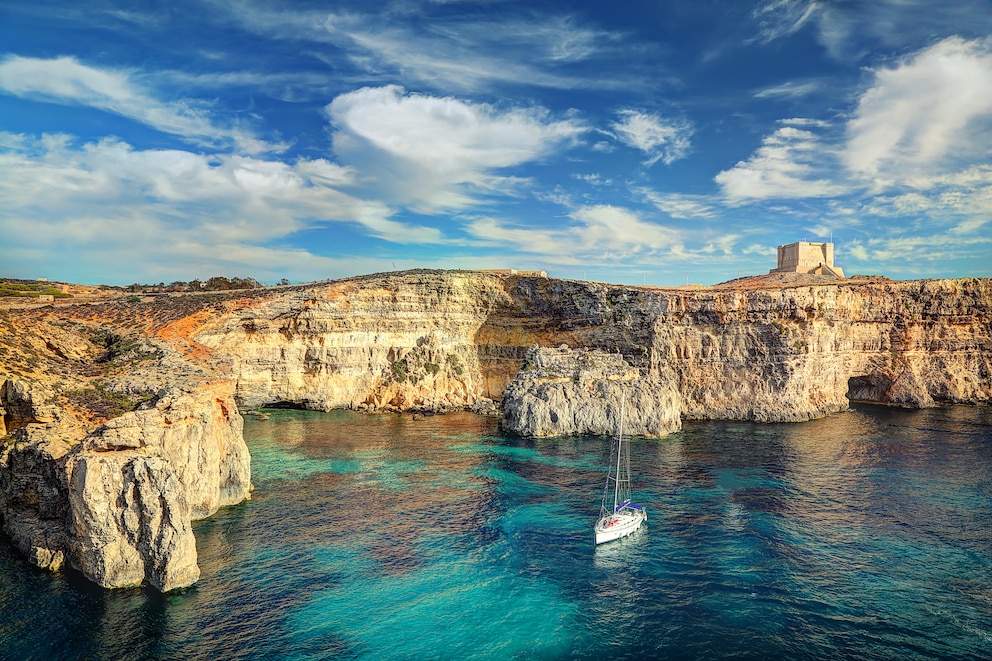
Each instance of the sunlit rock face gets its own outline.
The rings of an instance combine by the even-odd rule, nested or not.
[[[191,521],[214,513],[220,507],[241,502],[250,495],[250,459],[242,435],[242,422],[227,381],[187,392],[176,389],[163,394],[153,407],[120,415],[87,434],[78,422],[62,414],[47,424],[30,423],[16,429],[0,453],[0,511],[4,530],[19,549],[37,566],[57,571],[68,562],[102,587],[124,587],[147,583],[163,591],[189,586],[199,578]],[[40,415],[51,410],[49,401],[34,394]],[[23,400],[17,403],[22,412],[30,413]],[[8,395],[27,389],[8,387]]]
[[[213,355],[228,360],[241,406],[249,408],[269,403],[288,402],[319,410],[342,408],[369,410],[444,410],[470,407],[483,398],[498,397],[521,360],[515,346],[504,356],[487,341],[487,324],[498,309],[511,303],[500,278],[453,272],[413,272],[399,275],[363,278],[291,290],[281,295],[254,300],[195,334],[196,341],[210,348]]]
[[[851,399],[918,408],[938,403],[987,403],[992,396],[992,335],[992,288],[988,279],[899,282],[858,282],[699,293],[688,300],[670,299],[667,312],[656,319],[653,361],[670,364],[679,376],[686,418],[747,419],[762,421],[802,421],[847,408]]]
[[[599,350],[619,355],[637,374],[638,389],[654,391],[661,407],[672,399],[682,418],[739,419],[762,421],[804,421],[845,409],[852,399],[904,406],[984,402],[990,400],[990,318],[992,299],[989,280],[977,279],[893,282],[882,278],[837,279],[821,276],[764,276],[713,287],[658,289],[474,272],[407,272],[308,286],[251,301],[203,328],[195,338],[230,366],[242,407],[286,401],[317,409],[348,408],[367,410],[443,410],[470,406],[484,397],[500,402],[533,346]],[[600,432],[601,424],[575,424],[573,396],[563,385],[545,417],[560,408],[559,422],[542,422],[540,434]],[[528,383],[549,397],[553,387],[533,378]],[[509,429],[518,429],[513,417],[504,416]],[[659,422],[652,435],[673,425]]]

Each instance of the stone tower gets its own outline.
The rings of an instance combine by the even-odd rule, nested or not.
[[[845,277],[841,268],[834,265],[834,244],[830,242],[810,242],[803,241],[790,244],[778,246],[778,265],[769,273],[800,273],[832,275],[841,278]]]

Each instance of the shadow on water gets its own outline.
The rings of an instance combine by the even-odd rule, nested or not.
[[[992,643],[992,418],[988,409],[897,410],[858,406],[855,410],[804,424],[688,422],[682,432],[662,440],[633,440],[634,492],[650,514],[646,525],[633,536],[596,548],[592,535],[609,453],[609,440],[593,437],[541,440],[501,436],[494,420],[463,413],[424,419],[273,409],[268,420],[246,419],[245,432],[253,457],[253,499],[194,524],[202,579],[181,594],[160,595],[149,589],[102,591],[71,570],[54,576],[31,567],[4,543],[0,545],[0,656],[29,659],[309,658],[807,658],[982,658]]]

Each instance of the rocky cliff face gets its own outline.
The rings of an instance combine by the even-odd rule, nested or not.
[[[662,313],[655,319],[651,366],[670,365],[678,375],[686,417],[740,419],[764,421],[802,421],[847,408],[850,399],[923,408],[939,403],[987,403],[992,397],[992,283],[988,280],[881,282],[842,281],[831,283],[702,292],[690,298],[665,296]]]
[[[613,434],[619,397],[626,397],[628,433],[660,437],[690,418],[802,421],[845,409],[851,399],[914,407],[946,403],[987,404],[992,398],[992,279],[894,281],[878,278],[763,276],[712,287],[665,289],[608,285],[497,273],[413,271],[270,289],[59,307],[0,315],[0,516],[11,541],[41,567],[73,564],[103,586],[129,585],[144,581],[166,590],[193,582],[198,573],[190,521],[248,497],[249,469],[239,410],[281,402],[317,409],[349,408],[368,411],[434,411],[501,404],[504,428],[524,435]]]
[[[150,382],[139,376],[146,370],[166,372],[172,358],[140,351],[121,360],[107,352],[106,333],[87,336],[77,330],[37,321],[5,328],[18,342],[2,346],[8,355],[7,372],[0,384],[0,416],[6,436],[0,439],[0,521],[11,540],[35,565],[55,571],[68,563],[102,586],[119,587],[147,583],[163,591],[189,586],[199,577],[191,521],[248,498],[250,464],[230,380],[205,379],[159,387],[169,379],[161,375]],[[149,384],[160,388],[149,393]]]
[[[499,397],[506,383],[519,366],[515,350],[503,359],[500,347],[491,347],[480,335],[489,319],[510,301],[499,277],[449,272],[412,272],[404,274],[364,278],[291,289],[283,294],[236,304],[230,313],[202,326],[193,336],[195,341],[209,348],[213,356],[226,362],[237,385],[237,399],[244,408],[277,402],[289,402],[315,409],[349,408],[367,410],[442,410],[468,407],[485,398]]]
[[[163,394],[151,408],[128,413],[111,420],[88,435],[64,463],[68,489],[70,533],[67,544],[72,564],[105,588],[136,585],[146,581],[162,591],[190,585],[200,578],[191,521],[208,516],[223,506],[242,502],[249,494],[249,456],[242,437],[242,423],[226,383],[189,393],[173,390]]]
[[[550,397],[550,383],[530,378],[528,387],[510,386],[532,346],[594,349],[620,355],[667,407],[670,387],[677,393],[671,405],[685,418],[743,419],[761,421],[803,421],[845,409],[852,399],[907,406],[987,402],[992,396],[992,283],[979,279],[894,282],[883,278],[844,280],[823,276],[763,276],[709,288],[661,289],[467,272],[412,272],[357,279],[304,288],[238,307],[193,335],[229,366],[237,382],[237,400],[246,407],[283,400],[317,408],[436,410],[466,406],[485,398],[503,400],[507,429],[526,434],[600,433],[600,425],[565,412],[596,405],[559,385],[552,408],[563,409],[558,422],[535,422],[533,407],[519,398],[532,387]],[[672,425],[658,421],[651,436]],[[528,414],[536,426],[518,424]]]

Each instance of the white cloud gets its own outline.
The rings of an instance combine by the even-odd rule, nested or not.
[[[637,251],[646,248],[655,251],[667,248],[681,240],[679,231],[659,224],[642,220],[639,215],[628,209],[609,205],[596,205],[578,208],[569,216],[580,223],[579,232],[583,236],[587,246],[598,246],[622,252]]]
[[[928,233],[938,228],[959,236],[974,236],[988,225],[992,207],[992,167],[987,164],[992,149],[992,45],[988,42],[966,41],[954,36],[899,59],[894,65],[871,72],[871,85],[862,94],[842,131],[820,119],[796,118],[780,120],[781,127],[768,135],[754,155],[714,177],[730,204],[748,201],[825,198],[846,198],[843,205],[830,201],[830,217],[851,227],[864,218],[892,218],[915,222]]]
[[[875,0],[866,3],[820,2],[814,17],[818,28],[818,38],[832,57],[841,60],[859,60],[880,45],[884,51],[897,52],[932,41],[936,36],[958,34],[989,34],[992,30],[992,17],[987,0],[958,0],[942,3],[937,10],[931,0]]]
[[[674,193],[660,193],[648,189],[640,188],[633,191],[639,194],[661,211],[673,218],[680,219],[689,219],[693,218],[710,219],[717,217],[717,208],[712,204],[716,201],[706,196]]]
[[[548,228],[537,228],[510,223],[493,218],[479,218],[468,223],[467,229],[471,236],[491,246],[510,247],[515,251],[529,254],[554,256],[550,259],[559,263],[579,263],[580,256],[574,253],[577,245],[572,243],[574,239],[568,233]],[[562,240],[566,240],[567,244],[563,245]]]
[[[572,174],[572,178],[586,183],[593,186],[607,186],[612,185],[613,181],[611,178],[604,178],[600,173],[584,174],[576,174]]]
[[[110,139],[76,146],[66,135],[38,138],[0,133],[0,231],[9,254],[7,264],[21,273],[38,263],[58,264],[65,253],[100,274],[113,272],[127,279],[139,277],[152,264],[169,264],[175,277],[180,277],[179,269],[197,264],[230,265],[256,273],[274,268],[276,264],[293,265],[293,273],[301,273],[304,264],[321,264],[326,258],[290,249],[282,250],[265,244],[287,240],[300,231],[335,223],[359,225],[372,237],[399,243],[445,243],[439,229],[399,223],[392,218],[394,210],[379,201],[358,199],[340,190],[354,180],[354,171],[322,159],[302,159],[293,164],[238,155],[206,155],[177,150],[138,150],[123,142]],[[272,264],[254,264],[242,256],[260,254],[273,256]]]
[[[803,82],[789,81],[782,84],[764,88],[755,92],[753,96],[760,99],[769,98],[799,98],[813,93],[820,90],[822,86],[818,81],[807,81]]]
[[[753,12],[758,36],[751,40],[763,43],[792,36],[807,26],[815,30],[816,38],[833,58],[846,61],[857,61],[877,51],[898,52],[933,40],[935,36],[958,34],[992,34],[992,17],[987,0],[956,0],[935,6],[933,0],[873,0],[869,2],[840,2],[829,0],[768,0]]]
[[[81,63],[72,56],[49,59],[9,56],[0,63],[0,91],[23,98],[65,105],[87,106],[130,119],[162,132],[177,136],[198,145],[212,147],[233,145],[249,154],[284,149],[282,145],[268,145],[237,125],[221,126],[214,122],[208,104],[187,99],[163,100],[135,80],[141,76],[134,72],[93,67]]]
[[[725,196],[733,203],[751,199],[828,197],[847,193],[847,187],[831,179],[836,158],[826,144],[813,132],[789,124],[778,129],[764,139],[761,147],[746,161],[738,162],[733,168],[718,173],[715,178]]]
[[[913,235],[894,234],[850,242],[844,246],[844,251],[857,261],[862,268],[890,269],[894,266],[909,274],[921,277],[928,275],[932,264],[944,261],[969,260],[979,260],[988,253],[989,248],[992,244],[992,237],[986,236],[973,237],[967,245],[962,245],[960,236],[948,233]]]
[[[555,228],[535,228],[488,218],[473,221],[467,226],[470,234],[491,244],[508,248],[515,252],[540,255],[543,262],[566,265],[601,264],[634,258],[643,260],[683,251],[683,237],[680,231],[644,219],[637,213],[628,209],[611,205],[593,205],[576,208],[568,216],[575,222]]]
[[[645,164],[650,166],[660,160],[667,165],[685,156],[690,149],[690,138],[693,132],[691,124],[682,121],[663,118],[657,115],[632,109],[618,111],[619,120],[610,124],[611,129],[618,140],[627,145],[646,153],[649,157]]]
[[[450,98],[407,93],[397,85],[377,88],[365,88],[339,96],[325,108],[334,128],[334,149],[341,160],[354,166],[384,199],[424,211],[463,208],[475,203],[479,194],[509,194],[526,184],[525,180],[498,174],[501,170],[540,159],[569,144],[587,129],[575,120],[553,121],[542,108],[501,108]]]
[[[542,15],[538,10],[521,17],[505,12],[496,18],[487,10],[476,12],[469,2],[460,13],[435,12],[436,3],[396,5],[384,11],[367,12],[287,9],[283,10],[248,2],[227,3],[229,16],[250,31],[272,38],[307,42],[315,46],[308,54],[337,68],[342,64],[337,52],[328,58],[322,46],[330,43],[360,72],[363,80],[401,81],[445,90],[466,91],[488,90],[503,84],[528,85],[558,89],[628,89],[644,81],[629,62],[630,49],[637,47],[626,34],[584,26],[570,16]],[[603,60],[626,61],[628,74],[597,77],[571,65]]]
[[[823,8],[823,3],[815,0],[773,0],[755,9],[752,16],[758,21],[759,29],[758,41],[765,43],[794,34],[810,22]]]
[[[880,189],[907,177],[938,173],[962,157],[987,158],[992,151],[992,136],[987,122],[992,118],[992,54],[989,44],[952,37],[901,60],[896,66],[875,71],[873,86],[863,94],[847,129],[848,138],[843,157],[844,163],[854,175],[872,180]]]

